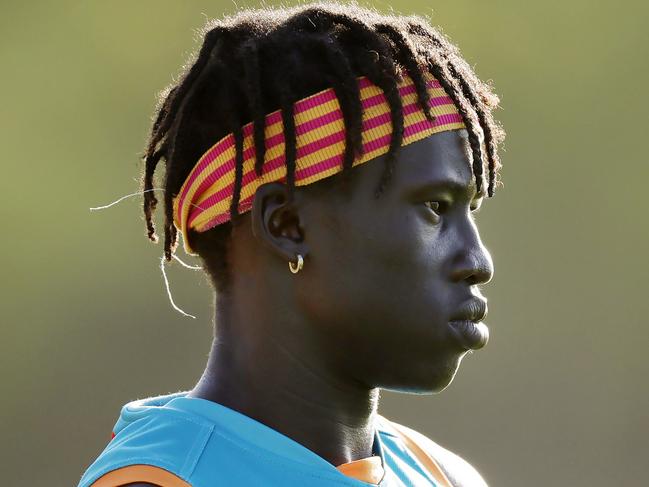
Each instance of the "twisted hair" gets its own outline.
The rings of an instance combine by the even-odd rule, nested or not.
[[[255,173],[261,177],[265,153],[264,126],[266,113],[281,109],[285,140],[286,181],[289,200],[293,198],[295,183],[296,139],[292,105],[303,98],[332,86],[339,101],[345,124],[345,147],[341,174],[323,180],[348,180],[355,157],[362,154],[362,112],[357,77],[365,76],[384,91],[391,112],[392,132],[383,172],[374,196],[380,197],[391,180],[398,150],[403,140],[404,118],[398,84],[404,71],[411,77],[416,88],[418,103],[429,120],[433,121],[424,74],[426,70],[437,79],[456,105],[467,128],[477,191],[481,190],[484,178],[483,167],[487,165],[488,197],[493,196],[500,165],[497,149],[505,134],[491,114],[500,101],[488,85],[480,80],[448,39],[418,16],[385,16],[358,6],[327,3],[305,5],[293,8],[248,10],[226,19],[209,21],[202,31],[203,42],[195,59],[186,66],[179,82],[161,92],[157,111],[143,156],[144,215],[149,239],[157,241],[153,213],[158,202],[152,190],[154,174],[159,161],[165,160],[164,203],[164,254],[170,261],[178,244],[177,231],[173,223],[173,199],[202,154],[217,141],[229,133],[234,135],[236,153],[234,192],[230,209],[231,220],[203,233],[190,231],[191,244],[205,262],[217,291],[227,290],[231,269],[227,262],[227,246],[232,228],[240,222],[238,209],[243,173],[243,125],[252,120],[255,151]]]

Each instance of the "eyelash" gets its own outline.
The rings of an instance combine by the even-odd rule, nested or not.
[[[444,201],[426,201],[425,203],[428,208],[434,213],[438,215],[438,216],[442,214],[448,209],[449,203]],[[437,203],[439,204],[438,208],[438,211],[436,211],[430,207],[429,203]],[[471,213],[474,215],[479,213],[482,207],[478,207],[474,209],[471,209]],[[441,212],[439,210],[442,209]]]
[[[432,212],[439,216],[442,213],[446,210],[448,205],[446,202],[442,201],[426,201],[425,204]],[[439,205],[437,210],[436,210],[431,207],[431,203],[434,204],[434,203],[438,203]],[[440,214],[440,209],[442,209],[443,207],[443,209]]]

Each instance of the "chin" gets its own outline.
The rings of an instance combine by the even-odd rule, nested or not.
[[[459,368],[462,358],[469,352],[464,352],[442,362],[437,361],[433,364],[427,364],[427,366],[412,367],[408,370],[402,370],[400,380],[392,380],[390,384],[381,386],[382,389],[403,393],[428,395],[432,394],[436,394],[446,389],[452,382]]]

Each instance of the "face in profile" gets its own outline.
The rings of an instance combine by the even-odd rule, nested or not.
[[[491,256],[481,241],[474,213],[482,205],[484,186],[477,195],[465,130],[455,130],[439,133],[401,148],[391,180],[383,195],[376,200],[374,193],[384,166],[384,156],[355,167],[352,177],[353,190],[346,192],[333,184],[321,192],[315,192],[303,209],[304,240],[309,250],[305,265],[309,270],[299,276],[296,302],[312,325],[310,332],[322,360],[341,377],[367,387],[378,387],[405,392],[428,393],[442,391],[452,380],[462,358],[470,349],[478,349],[486,344],[488,332],[484,324],[474,325],[469,320],[480,321],[486,312],[485,301],[478,287],[491,279],[494,271]]]

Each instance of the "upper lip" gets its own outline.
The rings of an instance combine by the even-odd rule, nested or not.
[[[464,302],[450,320],[451,321],[468,321],[479,322],[483,320],[487,314],[488,310],[487,305],[487,301],[479,298],[473,298]]]

